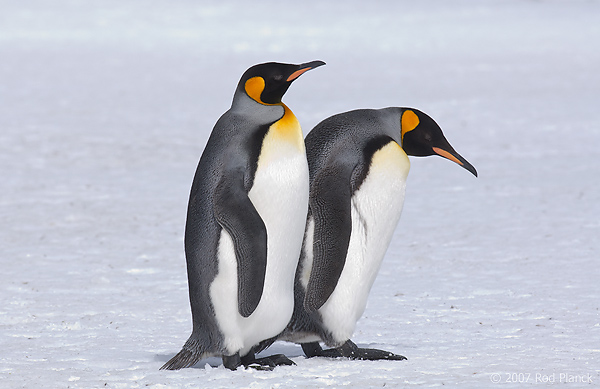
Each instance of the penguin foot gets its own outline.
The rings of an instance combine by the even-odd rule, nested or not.
[[[318,357],[322,357],[335,358],[344,357],[338,348],[326,349],[322,349],[318,342],[314,342],[310,343],[302,343],[301,346],[307,358]]]
[[[239,353],[229,356],[223,355],[222,358],[224,366],[230,370],[235,370],[240,366],[244,366],[244,368],[252,368],[256,370],[273,370],[275,367],[285,365],[297,365],[283,354],[278,354],[261,358],[256,358],[254,353],[251,352],[241,358]]]
[[[376,349],[364,348],[360,348],[354,343],[350,339],[339,348],[342,354],[343,355],[351,359],[366,360],[407,360],[407,358],[401,355],[395,354],[387,351]]]
[[[294,362],[282,354],[278,354],[261,358],[257,358],[251,353],[241,358],[241,363],[247,368],[252,368],[258,370],[273,370],[275,367],[285,365],[287,366],[296,365]]]
[[[317,356],[333,358],[343,357],[355,360],[406,360],[406,357],[386,351],[382,350],[366,348],[360,348],[350,340],[347,340],[341,347],[323,350],[318,342],[310,343],[305,343],[301,345],[305,355],[309,358]]]
[[[222,355],[222,358],[223,364],[227,369],[231,370],[235,370],[240,366],[242,365],[242,360],[240,357],[239,353],[237,353],[230,356],[224,355]]]

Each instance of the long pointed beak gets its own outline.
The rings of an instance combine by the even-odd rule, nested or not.
[[[319,60],[315,60],[317,61],[314,61],[298,65],[298,70],[297,70],[290,75],[287,79],[288,83],[294,80],[307,71],[326,64],[325,63],[325,62]]]
[[[470,172],[476,177],[478,176],[477,172],[473,165],[472,165],[465,159],[460,155],[453,150],[450,152],[443,149],[437,147],[433,147],[433,151],[439,155],[456,163],[464,168]]]

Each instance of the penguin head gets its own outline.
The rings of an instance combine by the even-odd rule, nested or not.
[[[271,62],[255,65],[250,68],[243,74],[238,86],[237,93],[244,93],[254,100],[261,104],[269,105],[280,104],[283,96],[288,89],[292,82],[305,72],[326,64],[322,61],[313,61],[298,65]]]
[[[401,118],[401,137],[402,147],[407,155],[412,156],[423,156],[438,155],[457,163],[477,177],[477,171],[469,162],[456,152],[446,139],[439,125],[428,115],[418,110],[410,108],[403,108]]]

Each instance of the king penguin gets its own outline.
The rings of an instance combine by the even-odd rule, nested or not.
[[[356,324],[364,311],[368,295],[401,214],[410,164],[407,156],[423,156],[438,155],[457,163],[477,177],[476,169],[453,149],[434,120],[422,111],[410,108],[392,107],[378,110],[362,109],[335,115],[319,123],[305,138],[309,167],[310,183],[309,208],[302,251],[295,279],[295,305],[293,317],[286,329],[278,338],[284,340],[300,343],[307,357],[319,356],[374,360],[382,359],[401,360],[407,358],[383,350],[360,348],[350,340]],[[332,348],[323,350],[319,341]]]
[[[232,106],[216,123],[201,157],[193,180],[189,201],[184,239],[193,327],[192,333],[180,352],[160,368],[173,370],[189,367],[204,357],[220,356],[226,368],[234,370],[241,365],[273,366],[294,363],[282,355],[255,359],[253,346],[280,333],[287,325],[293,312],[294,298],[293,283],[304,235],[309,193],[309,176],[302,131],[294,114],[281,100],[291,83],[305,72],[325,64],[322,60],[297,65],[270,62],[253,66],[242,75],[233,98]]]

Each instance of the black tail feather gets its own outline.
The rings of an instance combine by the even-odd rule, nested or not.
[[[177,354],[161,367],[160,370],[177,370],[190,367],[196,364],[202,358],[202,354],[195,353],[191,351],[184,348]]]
[[[185,344],[180,352],[177,354],[161,367],[160,370],[177,370],[190,367],[196,364],[200,360],[207,356],[203,350],[200,346],[197,340],[192,335]]]

